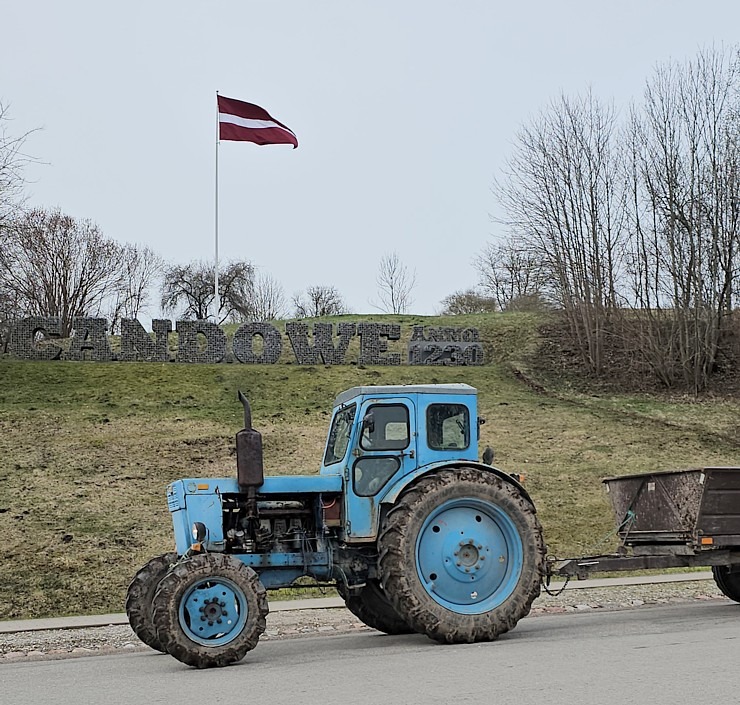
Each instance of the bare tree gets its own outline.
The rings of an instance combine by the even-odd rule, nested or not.
[[[136,319],[148,303],[150,290],[156,277],[160,276],[163,266],[163,261],[149,247],[128,244],[121,247],[122,270],[121,275],[121,285],[112,295],[107,317],[110,322],[111,331],[117,331],[122,317]]]
[[[480,288],[491,297],[501,311],[514,310],[524,301],[538,300],[543,298],[547,287],[547,271],[541,254],[525,244],[510,237],[502,242],[488,244],[474,259],[474,264],[479,274]]]
[[[296,318],[311,318],[349,313],[349,310],[342,296],[335,287],[317,285],[308,287],[304,293],[298,293],[293,296],[292,300]]]
[[[285,315],[286,311],[286,304],[284,291],[280,283],[269,274],[265,272],[260,272],[256,277],[254,284],[252,307],[255,321],[263,321],[279,319]]]
[[[678,378],[697,392],[704,388],[714,367],[728,314],[732,311],[734,291],[740,269],[740,64],[736,53],[711,49],[702,51],[695,60],[682,64],[673,62],[659,67],[646,86],[643,109],[633,109],[629,128],[632,237],[630,244],[629,269],[633,299],[642,312],[631,322],[648,364],[667,386]]]
[[[445,297],[441,302],[442,308],[439,315],[462,315],[467,314],[490,313],[498,310],[498,306],[495,299],[484,295],[471,288],[471,289],[457,291]]]
[[[381,257],[376,279],[379,304],[370,303],[376,308],[387,313],[399,314],[407,312],[413,301],[411,294],[416,284],[416,274],[403,264],[396,252],[392,252]]]
[[[164,268],[161,295],[161,308],[168,313],[178,311],[184,318],[207,319],[214,301],[215,269],[213,264],[200,261],[196,261],[185,265],[171,265]],[[220,324],[227,321],[239,322],[253,319],[254,266],[246,261],[234,261],[225,263],[219,273],[219,290],[220,306],[216,316],[216,322]]]
[[[20,204],[24,185],[23,169],[28,163],[36,161],[22,151],[27,138],[34,130],[26,132],[16,136],[12,135],[9,129],[9,124],[11,120],[8,106],[0,102],[0,232],[16,211]]]
[[[602,371],[604,342],[609,314],[617,307],[617,282],[620,270],[621,242],[624,236],[624,201],[620,150],[615,138],[616,116],[613,107],[602,105],[590,92],[581,98],[560,97],[516,135],[515,150],[502,179],[494,187],[506,212],[505,223],[512,233],[543,265],[549,279],[549,289],[566,316],[573,343],[594,372]]]
[[[34,209],[23,213],[11,221],[3,231],[0,264],[0,290],[13,297],[13,305],[19,315],[58,316],[62,322],[62,335],[68,335],[71,329],[72,319],[77,316],[101,315],[110,296],[122,287],[123,256],[121,246],[103,235],[97,225],[88,220],[77,220],[57,210]]]

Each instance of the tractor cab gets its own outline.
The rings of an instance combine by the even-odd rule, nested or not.
[[[367,541],[376,538],[381,507],[384,502],[390,502],[411,479],[439,464],[445,464],[452,460],[477,461],[478,443],[477,397],[475,388],[465,384],[429,384],[355,387],[341,393],[336,399],[320,473],[324,475],[341,475],[344,480],[345,539],[349,542]]]

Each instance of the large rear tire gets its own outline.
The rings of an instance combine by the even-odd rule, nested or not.
[[[178,559],[178,553],[170,552],[154,558],[144,565],[135,575],[128,587],[125,604],[127,616],[132,630],[143,643],[160,652],[167,652],[158,638],[153,624],[152,603],[159,583]]]
[[[544,571],[545,549],[541,527],[532,504],[515,485],[490,472],[469,467],[441,471],[425,477],[406,490],[385,518],[380,537],[380,568],[385,591],[400,617],[415,630],[441,642],[464,643],[492,640],[515,626],[520,619],[529,613],[533,600],[539,595],[541,578]]]
[[[740,566],[712,566],[714,580],[721,592],[727,597],[735,601],[740,603]],[[734,571],[731,569],[734,567]]]
[[[255,647],[266,626],[265,618],[269,611],[266,591],[254,570],[232,556],[214,553],[197,555],[178,564],[160,583],[154,598],[153,618],[158,638],[173,657],[186,664],[198,668],[224,666],[242,659],[246,653]]]
[[[364,586],[357,591],[350,592],[342,585],[337,586],[338,592],[344,600],[348,610],[365,624],[372,628],[390,635],[408,634],[414,631],[398,614],[377,580],[368,580]]]

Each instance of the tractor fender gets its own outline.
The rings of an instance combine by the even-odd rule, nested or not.
[[[424,466],[404,476],[388,487],[379,500],[379,504],[394,504],[401,493],[418,479],[436,471],[444,469],[455,469],[461,467],[471,467],[495,474],[503,480],[516,487],[534,507],[534,503],[523,485],[506,472],[495,467],[477,461],[463,460],[456,461],[442,461]]]

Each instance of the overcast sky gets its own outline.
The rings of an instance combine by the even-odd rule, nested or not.
[[[222,141],[219,153],[221,258],[247,259],[282,282],[287,296],[312,284],[335,285],[355,312],[373,312],[379,257],[394,250],[417,275],[413,312],[433,314],[446,294],[476,284],[473,256],[502,229],[489,218],[497,207],[489,187],[510,152],[516,128],[562,91],[572,95],[589,88],[623,109],[638,96],[657,62],[693,57],[701,46],[737,43],[740,13],[738,0],[650,0],[497,2],[493,0],[293,1],[130,0],[124,3],[70,0],[3,0],[0,15],[0,100],[11,106],[13,134],[40,127],[28,140],[26,150],[45,163],[28,168],[30,205],[58,206],[71,215],[96,221],[106,234],[118,240],[146,244],[172,263],[214,258],[215,92],[261,105],[298,135],[299,148]]]

